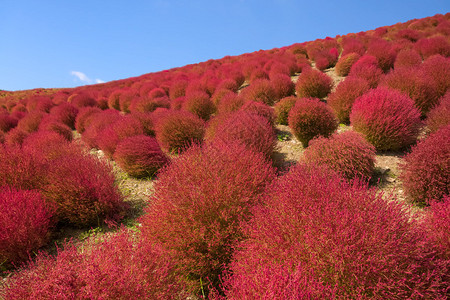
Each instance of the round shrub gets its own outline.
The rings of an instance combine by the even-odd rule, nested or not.
[[[447,38],[443,36],[433,36],[435,37],[423,38],[416,42],[415,47],[416,49],[422,56],[425,59],[433,55],[439,54],[445,57],[450,57],[450,42],[448,42]]]
[[[134,112],[129,115],[129,117],[134,119],[138,121],[141,125],[144,134],[150,136],[155,136],[154,127],[154,122],[153,117],[151,113],[146,113]]]
[[[352,180],[356,178],[362,178],[366,180],[371,178],[374,170],[375,158],[375,150],[374,146],[367,142],[361,134],[353,131],[348,131],[341,133],[336,133],[328,138],[320,137],[311,140],[308,147],[304,152],[303,160],[307,163],[311,163],[317,165],[323,165],[339,173],[348,180]]]
[[[73,134],[71,128],[65,124],[54,119],[50,117],[51,118],[44,118],[39,127],[39,131],[49,131],[54,132],[58,134],[68,141],[72,141],[73,139]]]
[[[24,269],[16,273],[8,279],[8,284],[0,293],[0,297],[13,300],[26,299],[64,299],[68,298],[77,299],[178,299],[182,297],[186,298],[181,286],[176,282],[172,273],[174,268],[172,263],[166,258],[162,250],[158,247],[143,243],[124,230],[122,230],[117,234],[100,237],[96,236],[84,242],[82,251],[72,243],[65,244],[64,250],[58,248],[58,253],[53,257],[42,253]]]
[[[38,130],[40,124],[45,115],[41,112],[39,111],[36,111],[29,113],[20,120],[17,125],[17,128],[26,132],[30,133]]]
[[[292,81],[290,77],[290,76],[283,74],[276,74],[270,77],[270,81],[272,88],[274,92],[274,96],[275,102],[277,102],[281,99],[290,96],[294,95],[295,89],[295,85]]]
[[[405,193],[409,200],[420,205],[428,204],[432,200],[442,201],[443,197],[450,194],[450,126],[447,125],[419,142],[416,146],[412,147],[411,152],[404,157],[404,162],[401,166],[401,178]]]
[[[446,92],[450,90],[450,57],[445,58],[440,55],[434,55],[425,60],[421,67],[422,71],[431,78],[431,83],[439,97],[445,96]]]
[[[244,293],[243,288],[255,287],[245,291],[250,299],[260,299],[262,294],[269,293],[265,284],[265,278],[260,276],[264,270],[283,270],[277,278],[304,278],[303,282],[313,282],[312,286],[303,286],[302,296],[308,292],[319,299],[404,299],[418,297],[439,299],[444,297],[448,287],[446,266],[441,266],[441,261],[436,258],[437,251],[430,247],[426,247],[426,237],[422,231],[417,230],[417,224],[411,221],[402,204],[394,199],[387,200],[375,190],[367,190],[366,185],[348,184],[336,174],[320,167],[306,166],[300,164],[294,167],[285,175],[268,186],[262,200],[264,204],[253,208],[253,218],[248,225],[245,232],[248,238],[240,243],[231,265],[231,278],[237,277],[237,286],[232,283],[226,294],[230,297]],[[288,280],[287,285],[280,281],[273,293],[284,295],[289,294],[291,287]],[[331,290],[333,297],[321,294]],[[289,299],[299,299],[298,294]]]
[[[291,130],[295,137],[301,142],[304,147],[307,147],[310,140],[320,135],[326,137],[332,134],[338,128],[338,122],[332,110],[327,105],[316,98],[300,98],[291,109],[288,116],[288,123]]]
[[[196,92],[192,92],[186,96],[186,100],[183,103],[183,109],[192,113],[202,119],[206,121],[210,118],[211,115],[215,112],[216,108],[214,104],[211,100],[209,95],[206,92],[198,91]]]
[[[119,120],[122,116],[120,114],[117,110],[109,109],[111,110],[105,110],[98,114],[94,113],[88,118],[89,126],[85,130],[82,135],[82,141],[86,143],[88,147],[93,148],[97,148],[99,147],[98,143],[98,139],[99,135],[103,130]]]
[[[223,114],[228,113],[239,110],[246,102],[244,98],[241,96],[235,93],[229,92],[223,96],[217,106],[217,113],[219,114]]]
[[[224,89],[229,90],[236,93],[238,90],[240,86],[234,79],[230,78],[225,78],[219,83],[216,89],[216,91],[218,90],[222,90]]]
[[[253,113],[264,117],[272,126],[274,123],[275,114],[274,116],[274,110],[272,107],[260,102],[252,101],[248,101],[243,105],[241,106],[239,110],[241,111],[245,111],[251,113]]]
[[[13,117],[8,113],[4,112],[0,112],[0,132],[1,130],[4,134],[5,133],[16,127],[18,123],[18,119],[17,119]]]
[[[30,134],[30,133],[22,129],[16,127],[16,128],[10,130],[5,136],[5,143],[9,145],[21,145],[26,137]]]
[[[59,105],[54,107],[50,110],[50,115],[55,119],[61,122],[66,125],[73,130],[74,128],[75,130],[75,122],[79,109],[72,104],[70,103],[63,103]]]
[[[370,87],[371,88],[376,88],[379,82],[383,75],[383,70],[379,67],[377,63],[376,58],[370,55],[364,55],[356,62],[352,66],[348,75],[349,76],[361,78],[366,80]]]
[[[95,107],[84,107],[79,110],[79,112],[75,120],[75,128],[77,132],[81,134],[85,132],[86,126],[94,119],[90,117],[92,116],[103,111],[99,108]]]
[[[425,116],[432,107],[437,104],[439,98],[435,90],[432,85],[432,79],[418,68],[400,68],[393,71],[386,75],[380,83],[380,86],[383,86],[398,90],[406,94],[414,101],[415,105],[421,112]]]
[[[160,88],[155,88],[150,91],[149,91],[148,95],[150,99],[154,99],[163,97],[167,97],[167,95],[164,89]]]
[[[175,264],[181,281],[186,282],[192,291],[197,292],[211,285],[218,287],[221,274],[226,270],[237,242],[242,239],[242,224],[250,219],[249,209],[259,202],[258,197],[268,183],[275,179],[275,171],[263,155],[249,150],[243,146],[235,143],[216,143],[206,143],[203,147],[194,146],[177,158],[159,173],[154,193],[151,198],[152,204],[146,210],[146,214],[141,218],[143,238],[150,243],[163,246]]]
[[[438,105],[436,106],[428,113],[426,122],[427,128],[430,132],[434,132],[441,128],[446,126],[450,124],[450,90],[440,99]]]
[[[147,96],[144,96],[140,97],[135,97],[132,101],[130,105],[129,110],[132,112],[153,112],[156,108],[161,107],[166,108],[170,108],[170,102],[168,97],[152,98],[151,98]]]
[[[403,49],[398,52],[396,59],[394,63],[394,69],[404,68],[415,67],[420,66],[422,63],[422,59],[420,55],[413,49]]]
[[[169,96],[171,100],[181,97],[185,96],[186,89],[189,83],[189,81],[182,79],[178,80],[174,80],[169,89]]]
[[[121,112],[128,113],[130,112],[129,108],[131,104],[135,98],[139,97],[139,95],[137,95],[135,91],[129,90],[125,90],[127,91],[122,91],[119,96],[119,108]]]
[[[426,230],[431,239],[441,252],[442,256],[449,260],[450,256],[450,222],[447,220],[450,220],[450,195],[446,195],[441,201],[431,201],[430,206],[427,210],[422,225]]]
[[[162,151],[156,139],[155,138],[143,135],[137,135],[123,139],[118,145],[114,154],[114,160],[123,170],[131,176],[138,178],[149,177],[153,177],[157,171],[169,162],[168,158]]]
[[[111,109],[120,110],[120,97],[122,93],[122,90],[114,90],[108,97],[108,107]]]
[[[367,54],[373,56],[377,59],[378,65],[386,74],[393,66],[396,58],[396,53],[389,42],[383,39],[376,39],[369,43],[367,50]]]
[[[334,92],[331,93],[327,99],[327,103],[335,113],[340,123],[346,124],[350,124],[350,114],[354,101],[368,91],[370,88],[366,80],[356,77],[348,77],[343,81],[338,84]]]
[[[78,94],[73,94],[69,97],[67,101],[79,109],[83,107],[93,107],[97,106],[97,100],[87,93],[76,93]]]
[[[349,73],[352,66],[360,57],[360,55],[356,53],[350,53],[345,56],[342,56],[337,63],[335,67],[335,71],[337,75],[342,76],[347,76]]]
[[[183,150],[188,147],[193,143],[200,143],[203,139],[205,131],[205,124],[203,120],[189,112],[185,111],[167,111],[160,117],[158,117],[155,123],[155,135],[162,149],[168,152],[178,152]]]
[[[303,98],[307,97],[318,98],[323,98],[327,96],[331,91],[333,84],[332,79],[328,75],[312,68],[308,68],[301,73],[295,86],[297,97]]]
[[[46,244],[49,238],[49,230],[51,225],[51,209],[37,191],[18,190],[10,187],[0,187],[0,260],[3,266],[8,266],[12,264],[18,264],[28,259],[32,252]]]
[[[279,124],[284,125],[288,125],[288,115],[290,110],[295,104],[298,99],[300,99],[295,96],[291,96],[282,99],[274,105],[275,121]]]
[[[259,67],[255,69],[251,72],[249,79],[250,84],[257,80],[262,80],[260,79],[267,80],[269,79],[269,76],[266,71],[265,71],[260,67]]]
[[[50,110],[54,105],[54,104],[50,97],[44,96],[31,96],[33,97],[27,99],[26,102],[26,107],[28,112],[35,112],[48,113]]]
[[[263,153],[268,159],[273,154],[275,143],[275,134],[272,126],[266,118],[257,114],[245,111],[239,111],[233,113],[220,123],[216,128],[213,141],[221,141],[225,143],[230,142],[236,142],[244,145],[253,151]]]
[[[361,57],[366,51],[366,49],[364,45],[360,40],[352,38],[345,38],[342,43],[343,49],[342,54],[341,52],[341,57],[343,57],[351,53],[356,53],[360,55]]]
[[[41,192],[45,199],[56,206],[55,216],[59,222],[66,223],[81,227],[97,225],[101,222],[106,221],[117,221],[122,218],[127,207],[115,183],[115,178],[110,165],[93,157],[88,154],[79,153],[60,157],[53,160],[49,167],[47,177],[47,184],[42,188]]]
[[[250,86],[249,86],[242,90],[241,94],[244,99],[248,101],[254,101],[261,102],[268,105],[273,105],[275,98],[275,92],[272,86],[270,81],[267,79],[259,79],[251,82]]]
[[[389,150],[396,151],[403,149],[415,143],[422,124],[420,120],[420,113],[414,106],[414,102],[406,95],[398,91],[385,88],[377,88],[370,91],[355,100],[350,116],[350,121],[354,130],[362,133],[369,142],[379,151],[385,151]]]

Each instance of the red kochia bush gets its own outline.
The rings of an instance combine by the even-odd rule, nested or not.
[[[385,73],[389,71],[393,66],[396,58],[396,53],[389,42],[383,39],[376,39],[369,43],[367,51],[367,55],[372,55],[377,58],[378,65]]]
[[[434,36],[436,37],[424,38],[419,40],[415,45],[415,47],[422,56],[425,59],[433,55],[439,54],[445,57],[450,57],[450,42],[448,42],[447,38],[443,36]]]
[[[50,111],[50,115],[55,119],[61,122],[71,128],[72,130],[75,129],[75,122],[79,109],[72,104],[70,103],[64,103],[52,108]]]
[[[143,96],[139,97],[134,97],[129,107],[130,112],[153,112],[156,108],[161,107],[166,108],[170,108],[170,102],[168,97],[167,96],[158,98],[151,98],[147,96]]]
[[[239,111],[233,113],[219,124],[216,129],[213,141],[232,142],[241,143],[253,151],[262,153],[269,158],[273,153],[275,145],[274,132],[273,127],[266,118],[255,113],[244,111]]]
[[[331,77],[317,70],[310,68],[308,68],[302,72],[298,78],[295,88],[298,97],[303,98],[305,97],[322,98],[326,97],[330,92],[332,88],[333,84]]]
[[[404,162],[401,166],[402,171],[401,176],[402,181],[406,196],[412,201],[421,205],[427,204],[432,200],[440,200],[446,195],[450,195],[450,125],[447,125],[418,143],[417,145],[412,148],[410,153],[404,157]]]
[[[231,265],[231,277],[226,294],[231,299],[240,299],[240,295],[247,295],[247,299],[260,299],[266,294],[287,295],[292,299],[412,299],[417,298],[444,299],[448,288],[448,264],[435,258],[437,252],[426,245],[426,238],[423,232],[417,230],[416,223],[411,221],[402,204],[394,199],[388,200],[374,190],[367,190],[366,186],[358,184],[347,184],[338,175],[320,167],[299,165],[291,168],[290,172],[268,186],[262,200],[264,204],[253,209],[254,217],[244,229],[248,238],[240,243]],[[296,280],[308,283],[297,289],[299,294],[291,295],[291,280],[266,285],[264,275],[267,270],[282,270],[278,278]],[[305,298],[299,298],[309,293],[313,295]],[[267,288],[276,288],[269,292]],[[274,275],[271,280],[278,280]]]
[[[447,259],[450,259],[450,195],[446,195],[441,201],[431,201],[431,206],[427,210],[422,226],[426,229],[428,234],[432,240],[437,246],[441,250],[441,254]]]
[[[99,108],[95,107],[85,107],[80,109],[75,120],[75,129],[81,134],[85,131],[86,127],[93,119],[91,116],[98,113],[102,112],[103,111]]]
[[[85,130],[82,135],[82,139],[89,147],[94,148],[99,148],[98,141],[98,137],[101,132],[112,124],[116,122],[122,117],[117,110],[111,110],[107,110],[97,114],[96,113],[92,114],[89,118],[89,126]]]
[[[253,81],[249,86],[242,90],[241,94],[244,99],[250,101],[256,101],[261,102],[268,105],[273,105],[275,98],[275,91],[272,86],[268,79],[258,79]]]
[[[143,135],[139,135],[126,138],[119,143],[114,154],[114,160],[121,168],[131,176],[139,178],[146,177],[153,177],[157,171],[169,162],[168,158],[162,151],[156,139],[155,138]]]
[[[396,59],[394,63],[394,69],[414,67],[421,65],[422,61],[422,59],[420,55],[413,49],[403,49],[398,52]]]
[[[421,126],[420,113],[414,106],[413,101],[406,95],[398,91],[385,88],[377,88],[368,92],[362,96],[355,100],[350,117],[351,124],[354,130],[362,133],[371,144],[375,146],[377,150],[382,151],[391,150],[395,151],[400,150],[415,143]]]
[[[0,132],[1,130],[4,134],[5,133],[12,129],[16,127],[18,123],[18,119],[14,118],[15,117],[10,116],[10,114],[4,112],[0,112]]]
[[[43,112],[38,111],[34,111],[34,112],[29,113],[20,120],[17,125],[17,128],[27,132],[30,133],[38,130],[40,123],[44,117],[45,116]]]
[[[274,105],[275,121],[279,124],[284,125],[288,125],[288,116],[290,109],[294,106],[296,102],[299,98],[295,96],[291,96],[282,99]]]
[[[199,91],[195,91],[186,96],[186,100],[183,103],[183,109],[184,109],[194,114],[205,121],[209,120],[210,116],[215,112],[216,108],[214,104],[211,100],[209,95],[205,92]]]
[[[258,196],[267,184],[275,179],[275,171],[263,155],[249,150],[244,146],[234,143],[207,143],[203,147],[194,146],[177,158],[159,174],[152,200],[152,205],[146,209],[146,214],[141,218],[143,238],[152,244],[160,244],[168,253],[175,263],[180,275],[179,279],[186,282],[194,292],[200,292],[200,288],[205,288],[210,284],[218,288],[220,275],[227,267],[237,241],[242,239],[242,223],[250,219],[249,209],[258,202]]]
[[[335,69],[337,75],[342,76],[347,76],[352,66],[360,57],[360,55],[356,53],[350,53],[345,56],[342,56],[337,63]]]
[[[239,110],[248,112],[253,113],[264,117],[272,126],[274,123],[275,114],[274,116],[274,110],[272,107],[260,102],[252,101],[248,101],[243,105],[241,106]]]
[[[416,107],[421,111],[422,115],[426,115],[431,108],[438,102],[438,96],[432,84],[432,78],[428,77],[421,69],[417,68],[402,68],[394,70],[387,74],[380,83],[380,86],[384,86],[401,91],[408,95],[414,102]]]
[[[297,139],[301,142],[304,147],[307,147],[310,140],[320,135],[326,137],[332,134],[338,128],[338,122],[332,110],[327,105],[316,98],[300,98],[291,109],[288,116],[288,123],[290,128]]]
[[[426,122],[427,128],[430,132],[434,132],[441,128],[450,124],[450,90],[439,101],[438,105],[433,108],[428,114]]]
[[[352,180],[356,177],[366,179],[370,179],[374,170],[375,156],[375,150],[374,146],[367,142],[361,134],[353,131],[347,131],[342,133],[336,133],[328,138],[320,137],[313,139],[304,153],[303,160],[308,163],[312,163],[318,165],[324,165],[335,171],[340,173],[348,180]]]
[[[432,79],[432,85],[440,98],[450,89],[450,57],[445,58],[440,55],[434,55],[425,60],[421,67],[424,73]]]
[[[371,88],[377,87],[378,83],[383,75],[383,70],[378,66],[376,58],[370,55],[364,55],[356,62],[352,66],[348,75],[349,76],[361,78],[366,80]]]
[[[20,263],[28,259],[30,254],[45,244],[49,237],[49,228],[51,224],[51,209],[37,191],[18,190],[13,188],[5,187],[0,187],[0,260],[4,266]]]
[[[115,183],[115,179],[111,167],[104,162],[87,154],[79,153],[71,155],[59,157],[53,161],[49,167],[47,180],[48,184],[43,187],[42,194],[47,201],[56,205],[56,210],[55,215],[60,222],[67,222],[73,225],[80,226],[88,226],[97,225],[103,221],[115,221],[120,220],[123,216],[126,206]]]
[[[175,152],[180,151],[194,143],[198,143],[202,141],[205,133],[205,124],[203,120],[189,112],[185,111],[175,111],[169,110],[160,117],[158,117],[155,123],[155,135],[162,149],[168,152]]]
[[[348,77],[343,81],[338,84],[334,92],[331,93],[327,99],[327,103],[332,109],[338,118],[341,123],[348,124],[350,123],[349,117],[353,104],[356,99],[361,96],[369,90],[369,86],[366,80],[356,77]]]
[[[245,103],[245,99],[241,96],[235,93],[231,92],[230,92],[221,97],[220,101],[217,106],[217,114],[221,114],[228,113],[239,110]]]
[[[97,101],[92,96],[87,93],[80,93],[78,94],[74,94],[70,96],[69,97],[67,101],[73,105],[78,108],[87,107],[92,107],[97,106]]]
[[[293,95],[295,91],[295,85],[292,81],[290,77],[290,76],[283,74],[276,74],[272,76],[271,75],[270,82],[272,87],[274,91],[274,95],[275,102],[277,102],[281,99]]]
[[[25,268],[8,279],[8,284],[0,293],[0,297],[11,300],[28,299],[138,299],[177,299],[184,296],[180,285],[176,282],[172,273],[174,267],[159,247],[136,241],[127,231],[123,230],[116,235],[104,237],[100,240],[96,237],[84,242],[83,249],[78,249],[74,244],[66,244],[64,250],[58,249],[58,255],[54,257],[42,254]]]
[[[65,138],[68,141],[72,141],[73,137],[73,135],[72,131],[70,127],[63,123],[53,119],[54,118],[48,117],[50,118],[44,118],[39,127],[39,131],[49,131],[54,132]]]

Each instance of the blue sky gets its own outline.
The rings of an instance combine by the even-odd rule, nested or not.
[[[315,39],[374,29],[378,27],[449,12],[450,4],[449,0],[371,1],[318,1],[270,0],[266,1],[248,0],[211,1],[195,0],[176,1],[152,0],[145,1],[87,0],[70,1],[66,0],[0,0],[0,89],[11,90],[58,87],[70,87],[126,78],[223,57],[227,55],[237,55],[264,49],[272,49]]]

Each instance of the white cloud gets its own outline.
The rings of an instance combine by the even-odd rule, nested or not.
[[[71,71],[70,74],[74,76],[80,81],[87,84],[91,84],[95,83],[100,84],[98,83],[103,83],[106,82],[100,79],[91,80],[87,75],[82,72],[76,71]]]

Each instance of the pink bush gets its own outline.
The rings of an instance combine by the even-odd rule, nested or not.
[[[79,110],[79,112],[75,120],[75,128],[80,134],[84,133],[85,129],[86,129],[86,125],[90,125],[88,124],[94,119],[90,117],[92,116],[103,111],[99,108],[95,107],[84,107]]]
[[[68,141],[72,141],[73,139],[73,135],[72,130],[70,127],[63,123],[53,119],[54,118],[50,117],[48,118],[44,118],[40,125],[39,126],[39,131],[49,131],[54,132],[58,134]]]
[[[373,56],[377,59],[378,65],[386,74],[393,66],[396,58],[396,53],[389,42],[383,39],[375,39],[369,43],[367,50],[367,54]]]
[[[272,126],[274,123],[275,114],[274,116],[274,110],[272,107],[260,102],[252,101],[248,101],[243,105],[241,106],[239,110],[255,114],[264,117]]]
[[[162,149],[168,152],[177,152],[182,151],[193,143],[200,143],[203,139],[205,131],[205,124],[203,120],[189,112],[185,111],[169,111],[163,114],[155,123],[155,132],[156,138]]]
[[[291,109],[288,116],[288,123],[291,130],[295,137],[302,143],[303,147],[307,147],[310,140],[320,135],[326,137],[332,134],[338,128],[338,122],[332,110],[324,103],[317,98],[300,98]]]
[[[364,45],[360,40],[352,38],[347,38],[342,41],[343,46],[343,50],[341,54],[341,57],[345,56],[351,53],[356,53],[360,55],[361,56],[365,54],[366,50],[365,46]]]
[[[254,101],[261,102],[268,105],[272,105],[275,101],[275,91],[271,84],[271,82],[267,79],[258,79],[251,82],[250,86],[249,86],[242,90],[241,94],[244,99],[248,101]]]
[[[450,124],[450,90],[441,98],[436,106],[428,113],[426,122],[427,128],[430,132],[434,132],[441,128],[446,126]]]
[[[404,68],[415,67],[420,66],[422,63],[422,59],[420,55],[413,49],[403,49],[398,52],[396,59],[394,63],[394,69]]]
[[[281,99],[290,96],[294,95],[295,89],[295,85],[292,81],[290,77],[290,76],[283,74],[276,74],[272,76],[271,75],[270,81],[272,88],[274,92],[274,98],[275,102],[277,102]]]
[[[0,112],[0,132],[1,130],[4,134],[5,133],[16,127],[18,123],[18,119],[17,119],[13,117],[9,114],[5,112]]]
[[[41,112],[39,111],[35,111],[30,113],[29,113],[20,120],[19,121],[17,125],[17,128],[26,132],[30,133],[38,130],[40,124],[45,115]]]
[[[409,96],[414,101],[416,108],[420,110],[423,116],[425,116],[431,108],[437,104],[439,98],[433,86],[433,82],[432,78],[426,75],[423,71],[416,67],[417,68],[402,68],[394,70],[385,76],[379,85],[391,88],[402,92]]]
[[[357,98],[361,96],[369,90],[369,86],[366,80],[356,77],[348,77],[343,81],[338,84],[334,92],[331,93],[327,99],[327,103],[331,108],[334,112],[341,123],[348,124],[350,123],[350,113],[354,102]]]
[[[272,126],[266,118],[258,114],[245,111],[238,111],[233,113],[219,124],[216,129],[213,141],[221,141],[225,143],[230,142],[234,142],[242,144],[253,151],[263,153],[268,159],[273,154],[275,143],[275,134]]]
[[[430,206],[427,210],[422,226],[427,230],[427,232],[431,239],[437,246],[440,250],[443,257],[450,260],[450,222],[447,221],[450,219],[450,195],[446,195],[441,201],[431,201]]]
[[[5,143],[9,145],[18,145],[20,146],[23,142],[24,140],[30,133],[22,129],[16,127],[16,128],[10,130],[5,136]]]
[[[247,238],[240,243],[231,265],[231,282],[226,293],[230,299],[237,295],[245,295],[250,299],[261,299],[265,295],[289,295],[291,299],[339,299],[406,299],[423,298],[444,299],[448,288],[448,262],[443,262],[436,257],[437,252],[431,247],[427,247],[426,237],[409,218],[401,204],[393,199],[387,200],[375,190],[367,190],[366,186],[345,183],[338,175],[320,167],[300,165],[294,167],[285,175],[268,186],[262,200],[264,205],[257,206],[252,210],[254,217],[245,228]],[[277,276],[266,273],[273,269]],[[306,283],[299,286],[292,283]],[[298,294],[292,295],[293,288]]]
[[[295,104],[298,99],[300,99],[295,96],[291,96],[289,97],[285,97],[275,104],[274,109],[275,117],[275,121],[279,124],[284,125],[288,125],[288,115],[290,110]]]
[[[217,114],[223,114],[228,113],[239,110],[246,102],[244,98],[241,96],[235,93],[229,92],[222,97],[217,105]]]
[[[50,110],[54,105],[50,97],[44,96],[31,96],[33,97],[27,99],[26,102],[26,107],[28,112],[35,112],[48,113]]]
[[[428,204],[432,200],[442,200],[445,196],[450,194],[450,161],[448,158],[450,155],[450,125],[447,125],[427,137],[412,148],[410,153],[404,157],[404,162],[401,166],[402,173],[400,177],[402,181],[405,193],[409,200],[420,205]]]
[[[227,267],[237,242],[242,239],[242,222],[248,221],[251,216],[248,211],[259,201],[258,197],[268,183],[275,179],[275,171],[261,154],[250,151],[243,146],[235,143],[213,143],[202,146],[194,146],[176,159],[158,175],[158,180],[151,200],[153,204],[146,209],[146,214],[141,218],[143,238],[151,244],[161,245],[167,252],[176,266],[181,281],[186,282],[192,291],[197,293],[211,285],[218,287],[220,276]]]
[[[379,67],[377,63],[376,58],[370,55],[363,55],[357,62],[353,64],[348,75],[349,76],[361,78],[366,80],[371,88],[376,88],[379,82],[383,75],[383,70]]]
[[[157,171],[169,162],[168,158],[162,151],[156,139],[155,138],[143,135],[137,135],[123,139],[118,145],[114,154],[114,160],[123,170],[131,176],[138,178],[147,177],[153,177]]]
[[[34,251],[46,244],[49,238],[49,229],[52,224],[51,219],[51,209],[38,192],[34,191],[19,190],[7,187],[0,187],[0,229],[0,259],[3,267],[12,264],[18,264],[27,260],[32,253]]]
[[[426,59],[431,56],[437,54],[441,55],[445,57],[450,57],[450,42],[443,36],[436,36],[434,37],[424,38],[419,40],[415,45],[416,50],[421,54],[424,59]]]
[[[0,297],[13,300],[18,299],[140,299],[177,299],[183,296],[182,287],[175,280],[173,273],[174,266],[165,256],[164,252],[158,247],[136,241],[127,231],[123,230],[116,235],[91,239],[85,242],[84,249],[78,249],[74,244],[66,244],[64,249],[58,249],[58,255],[54,257],[40,254],[37,259],[28,266],[8,279],[8,285],[0,293]]]
[[[97,114],[95,113],[88,118],[89,122],[89,126],[85,130],[82,135],[82,139],[89,147],[94,148],[98,148],[98,137],[102,130],[108,127],[112,124],[118,121],[122,117],[117,110],[110,109]]]
[[[308,147],[304,152],[303,161],[317,165],[323,165],[339,173],[348,180],[352,180],[356,178],[362,178],[366,180],[371,178],[374,170],[375,156],[375,150],[374,146],[367,142],[361,134],[353,131],[348,131],[341,133],[336,133],[328,138],[320,137],[311,140]]]
[[[335,68],[336,74],[340,76],[347,76],[350,71],[351,68],[354,63],[359,60],[360,56],[359,54],[355,53],[350,53],[345,56],[342,56],[338,61]]]
[[[188,85],[189,82],[186,80],[175,80],[171,85],[169,91],[169,96],[171,100],[181,97],[185,96],[186,89]]]
[[[132,112],[151,112],[155,110],[156,108],[161,107],[166,108],[170,108],[170,102],[168,97],[152,98],[151,98],[147,96],[143,96],[139,97],[135,97],[132,101],[128,109]]]
[[[211,100],[209,95],[206,92],[198,91],[196,92],[192,92],[186,96],[186,100],[183,103],[183,109],[192,113],[193,114],[206,121],[210,118],[213,113],[215,112],[216,108],[214,104]]]
[[[431,83],[438,95],[440,97],[444,96],[449,89],[450,91],[450,57],[445,58],[439,55],[428,57],[421,66],[422,71],[431,78]]]
[[[75,122],[79,109],[72,104],[70,103],[63,103],[59,105],[54,107],[50,110],[50,115],[55,119],[61,122],[66,125],[73,130],[74,128],[75,130]]]
[[[295,88],[298,97],[303,98],[305,97],[322,98],[326,97],[331,91],[333,84],[332,79],[328,75],[312,68],[308,68],[302,72],[298,78]]]
[[[86,93],[76,93],[78,94],[73,94],[69,97],[67,101],[79,109],[83,107],[93,107],[97,106],[97,102],[95,98],[94,98],[90,95]]]
[[[355,100],[350,116],[350,121],[354,130],[362,133],[365,137],[377,150],[382,151],[390,150],[395,151],[403,149],[415,143],[422,124],[420,120],[420,113],[414,106],[414,102],[406,95],[398,91],[385,88],[377,88],[370,91]]]

